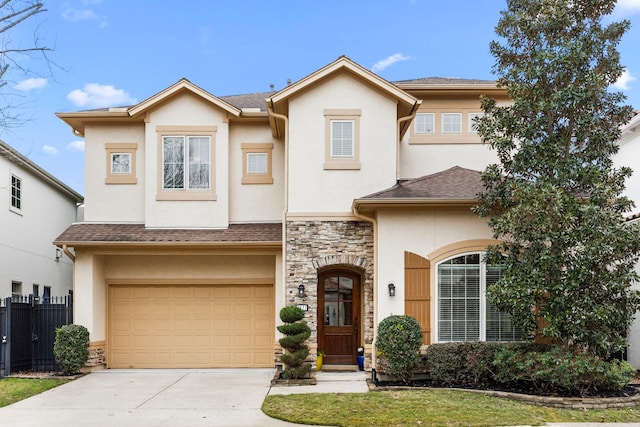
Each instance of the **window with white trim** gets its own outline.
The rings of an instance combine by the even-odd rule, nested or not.
[[[22,190],[21,179],[15,176],[16,175],[11,175],[11,207],[15,209],[20,210],[22,205]]]
[[[494,304],[488,301],[486,297],[486,288],[500,279],[504,266],[492,266],[485,263],[483,259],[482,253],[472,253],[451,258],[438,264],[437,269],[437,341],[442,342],[469,341],[518,341],[523,339],[524,335],[522,328],[513,324],[509,315],[498,311]]]
[[[325,123],[325,162],[323,166],[325,170],[355,170],[360,169],[359,148],[359,141],[361,110],[357,109],[324,109]]]
[[[162,176],[163,190],[189,190],[210,189],[211,185],[211,138],[207,136],[163,136],[162,143],[162,161],[163,167]]]
[[[477,129],[476,118],[483,117],[485,113],[469,113],[468,116],[468,132],[473,134],[477,133]]]
[[[252,175],[263,175],[267,174],[268,170],[267,165],[267,153],[247,153],[247,174]]]
[[[462,118],[462,113],[442,113],[441,119],[442,121],[442,134],[461,134]]]
[[[415,134],[435,134],[435,113],[417,113],[415,119]]]
[[[331,158],[353,158],[354,154],[354,120],[331,120]]]

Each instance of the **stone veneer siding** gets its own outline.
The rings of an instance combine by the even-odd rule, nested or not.
[[[286,221],[286,250],[285,281],[286,305],[308,304],[309,308],[304,317],[312,331],[308,346],[313,350],[317,349],[317,332],[318,272],[326,268],[346,268],[360,272],[362,276],[361,289],[361,317],[364,321],[361,325],[361,340],[366,350],[365,354],[366,366],[370,370],[373,335],[374,309],[373,288],[374,254],[373,228],[371,223],[360,221]],[[305,287],[306,298],[298,298],[298,287],[302,283]],[[276,358],[276,364],[281,363]]]

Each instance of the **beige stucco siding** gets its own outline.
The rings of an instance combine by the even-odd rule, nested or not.
[[[230,128],[229,172],[230,180],[229,184],[230,190],[230,223],[281,221],[284,208],[284,141],[273,139],[267,120],[263,122],[246,124],[233,122]],[[273,184],[242,184],[243,171],[242,144],[272,144],[271,153]]]
[[[466,242],[491,239],[491,233],[484,219],[478,217],[467,208],[450,209],[444,208],[436,208],[432,211],[399,212],[383,211],[378,213],[378,244],[377,248],[378,276],[378,321],[390,315],[404,312],[404,252],[409,251],[432,261],[430,255],[448,246],[458,244],[464,248]],[[396,297],[389,297],[387,286],[390,281],[396,285]],[[432,265],[431,295],[435,295],[434,279],[435,269]],[[432,313],[435,313],[435,298],[432,298]],[[435,336],[431,337],[431,342],[435,342]],[[432,327],[433,336],[436,329]]]
[[[86,222],[114,221],[129,222],[144,222],[144,210],[145,142],[143,125],[99,125],[95,124],[86,126],[85,135],[85,190],[86,194],[84,214]],[[136,157],[136,184],[106,184],[108,157],[105,144],[132,144],[137,144]]]
[[[226,119],[226,113],[192,94],[186,93],[174,98],[149,113],[149,117],[145,132],[146,153],[145,160],[146,169],[145,178],[146,185],[145,198],[145,223],[148,227],[197,228],[209,227],[218,228],[226,228],[229,221],[229,171],[228,167],[229,143],[229,125]],[[212,143],[214,164],[211,169],[212,185],[215,189],[216,200],[157,200],[162,174],[160,167],[162,154],[159,149],[157,126],[165,126],[177,129],[174,134],[188,134],[190,129],[198,126],[215,127],[214,137]],[[180,128],[187,129],[181,133]]]
[[[396,131],[396,102],[365,85],[361,81],[343,73],[317,87],[290,100],[289,109],[290,128],[289,143],[289,212],[349,212],[354,198],[369,194],[391,186],[395,181]],[[326,110],[360,110],[360,169],[350,170],[324,170],[326,142],[325,115]]]

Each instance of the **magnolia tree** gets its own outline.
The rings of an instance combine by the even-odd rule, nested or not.
[[[498,77],[498,85],[506,89],[513,102],[509,105],[499,105],[492,99],[482,99],[484,114],[477,121],[479,136],[497,153],[498,163],[490,165],[482,174],[485,189],[475,210],[481,217],[487,217],[495,238],[504,242],[489,249],[486,257],[490,263],[505,263],[506,273],[496,284],[488,289],[488,294],[501,310],[511,313],[532,334],[538,334],[561,346],[605,356],[624,348],[627,330],[639,305],[639,295],[629,286],[636,277],[634,270],[640,248],[640,228],[623,224],[622,216],[634,206],[622,193],[631,169],[613,167],[612,156],[618,149],[616,142],[620,135],[620,126],[631,118],[631,108],[623,105],[625,96],[609,89],[622,73],[617,46],[629,26],[626,21],[605,24],[603,19],[613,11],[616,0],[509,0],[496,28],[499,40],[491,43],[490,49],[496,60],[494,71]]]

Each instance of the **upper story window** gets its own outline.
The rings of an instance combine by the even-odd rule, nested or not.
[[[492,266],[485,263],[481,253],[472,253],[455,257],[438,264],[437,271],[437,319],[438,323],[437,332],[437,338],[439,342],[458,341],[518,341],[524,338],[523,329],[512,324],[510,315],[498,311],[494,304],[486,299],[486,288],[499,280],[504,270],[504,266]]]
[[[331,158],[353,158],[354,150],[353,144],[354,142],[354,122],[351,120],[331,120]]]
[[[418,113],[415,118],[415,134],[435,134],[435,113]]]
[[[22,188],[21,179],[15,176],[16,175],[11,175],[11,207],[15,209],[20,210],[22,205]]]
[[[484,113],[469,113],[468,116],[468,125],[469,133],[477,133],[477,128],[476,119],[480,117],[484,116]]]
[[[272,169],[272,157],[273,143],[246,143],[241,145],[243,156],[243,171],[242,184],[273,184]]]
[[[163,136],[163,189],[209,189],[211,181],[211,145],[209,137],[197,136]]]
[[[462,131],[462,113],[442,113],[442,134],[460,134]]]
[[[325,158],[324,169],[360,169],[359,153],[360,125],[361,110],[357,109],[328,109],[324,110],[325,122]]]
[[[157,200],[215,200],[214,161],[215,146],[214,141],[216,127],[196,126],[175,127],[171,126],[158,126],[156,130],[159,136],[158,175],[159,180]]]
[[[22,295],[22,282],[16,281],[12,281],[12,297],[15,298],[20,298]]]
[[[136,157],[137,143],[107,143],[105,146],[107,157],[107,172],[105,180],[105,184],[134,184],[137,182],[136,175]]]

